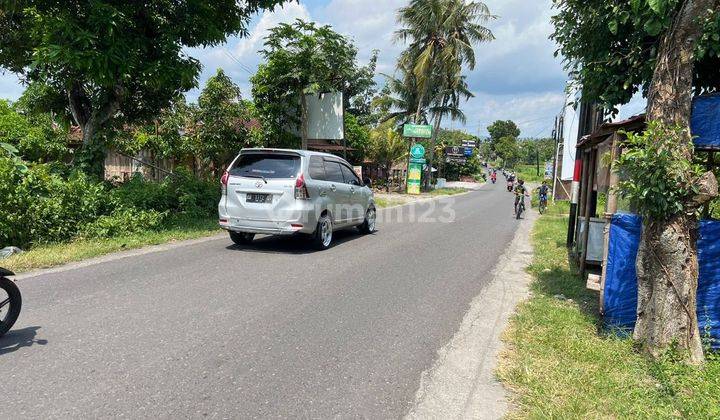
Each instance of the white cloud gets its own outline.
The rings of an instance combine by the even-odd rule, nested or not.
[[[19,78],[13,73],[6,71],[4,72],[0,69],[0,99],[8,99],[13,101],[19,98],[24,90]]]
[[[467,118],[466,128],[471,134],[487,135],[486,127],[496,120],[514,120],[521,130],[521,137],[530,137],[547,136],[551,133],[554,122],[554,116],[560,112],[565,102],[565,96],[563,92],[548,92],[544,93],[527,93],[519,95],[512,94],[502,95],[480,93],[463,108]],[[451,124],[443,124],[447,127]]]

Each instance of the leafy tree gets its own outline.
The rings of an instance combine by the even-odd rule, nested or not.
[[[708,2],[676,0],[637,0],[625,1],[603,0],[553,0],[558,12],[552,19],[555,29],[552,38],[559,44],[557,54],[562,55],[568,69],[582,88],[584,97],[589,101],[598,101],[609,109],[627,103],[639,89],[647,95],[656,68],[663,39],[675,22],[683,5],[688,4],[696,12]],[[692,71],[694,93],[717,90],[720,86],[720,37],[720,14],[711,4],[698,22],[693,23],[699,31],[691,51],[694,65]]]
[[[389,121],[370,131],[370,141],[367,153],[370,158],[382,168],[385,174],[389,174],[394,163],[407,156],[408,152],[407,141],[393,128],[394,122]],[[389,191],[389,183],[386,183],[386,191]]]
[[[2,1],[0,16],[0,66],[21,75],[30,82],[44,84],[66,97],[74,121],[82,130],[84,147],[89,152],[99,147],[98,133],[112,123],[128,123],[151,119],[178,94],[195,87],[201,66],[199,62],[185,53],[185,47],[213,46],[224,42],[229,34],[246,34],[249,18],[261,8],[272,8],[283,0],[251,0],[240,2],[233,0],[202,1],[198,0],[161,1],[71,0],[60,2],[52,0]],[[102,159],[102,153],[89,158],[95,168]]]
[[[541,164],[553,158],[555,146],[555,141],[551,138],[545,138],[543,139],[523,139],[519,141],[521,152],[521,159],[526,164],[535,164],[538,160]]]
[[[198,99],[198,106],[196,114],[195,150],[196,154],[208,167],[211,172],[216,174],[244,147],[250,146],[247,124],[250,118],[242,100],[240,88],[219,68],[215,75],[208,80]]]
[[[49,114],[24,115],[18,112],[6,101],[0,101],[0,142],[11,145],[19,157],[31,162],[44,162],[60,160],[70,155],[68,144],[67,131],[63,128],[53,124]]]
[[[253,99],[268,135],[274,137],[300,126],[303,149],[307,147],[306,129],[300,116],[305,114],[305,94],[335,91],[343,92],[346,102],[361,94],[364,100],[368,91],[375,84],[372,80],[376,58],[366,67],[359,67],[356,62],[357,50],[350,40],[334,31],[330,26],[319,26],[315,23],[298,20],[291,24],[281,24],[271,29],[265,40],[265,48],[260,52],[266,61],[259,66],[257,73],[251,78]],[[360,100],[360,107],[364,106],[364,101]]]
[[[503,159],[506,167],[513,168],[521,157],[521,151],[517,139],[511,136],[503,136],[495,143],[495,151],[498,156]]]
[[[370,146],[370,129],[366,126],[360,124],[357,117],[350,113],[346,114],[344,119],[345,125],[345,134],[347,146],[355,150],[348,154],[348,160],[353,163],[361,164],[365,157]]]
[[[180,95],[171,102],[170,106],[161,110],[156,120],[145,124],[126,127],[122,130],[118,130],[111,138],[111,145],[123,153],[134,155],[144,150],[150,152],[154,158],[174,158],[181,161],[191,156],[196,157],[196,151],[191,142],[185,134],[191,124],[197,109],[186,104],[184,96]]]
[[[630,137],[645,159],[634,159],[632,154],[618,161],[621,171],[646,179],[631,179],[636,185],[621,184],[621,192],[635,199],[634,204],[646,217],[636,264],[638,275],[638,314],[634,337],[646,353],[658,358],[667,348],[674,347],[683,352],[689,362],[698,363],[704,359],[695,310],[698,272],[696,237],[698,207],[717,195],[717,181],[711,171],[702,175],[689,171],[681,177],[674,171],[688,168],[693,159],[693,147],[689,128],[692,94],[719,88],[720,16],[720,0],[634,0],[627,2],[604,0],[554,0],[559,13],[553,19],[555,30],[553,37],[560,45],[559,52],[564,55],[567,67],[582,87],[585,101],[600,101],[610,108],[627,102],[637,89],[642,89],[648,99],[647,119],[650,127],[642,137]]]
[[[509,137],[518,138],[521,132],[515,123],[511,120],[497,120],[487,127],[487,130],[490,135],[490,143],[493,151],[495,151],[497,143],[501,139],[505,137]]]

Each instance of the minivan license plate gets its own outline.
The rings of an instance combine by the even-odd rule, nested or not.
[[[251,203],[269,203],[272,201],[272,197],[270,194],[266,194],[248,193],[246,198],[246,202]]]

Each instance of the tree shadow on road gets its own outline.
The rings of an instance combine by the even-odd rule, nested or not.
[[[36,339],[37,331],[42,327],[36,326],[34,327],[29,327],[17,330],[12,330],[2,337],[0,337],[0,355],[14,352],[25,347],[30,347],[34,345],[45,345],[49,342],[44,339]]]
[[[309,237],[299,236],[265,236],[255,239],[250,245],[229,245],[226,249],[247,252],[282,254],[294,254],[299,255],[320,252],[314,248]],[[333,241],[331,249],[342,246],[344,244],[369,235],[363,235],[359,233],[354,229],[338,230],[333,233]]]

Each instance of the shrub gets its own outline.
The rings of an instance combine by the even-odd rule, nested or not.
[[[167,212],[159,212],[152,210],[141,210],[134,208],[122,208],[114,210],[111,214],[100,216],[95,220],[85,225],[82,229],[79,236],[89,238],[106,238],[120,236],[145,231],[158,230],[162,227],[164,220],[167,216]]]
[[[618,171],[622,180],[617,186],[620,197],[628,199],[634,204],[640,214],[654,219],[663,220],[684,210],[684,205],[688,198],[697,192],[696,180],[702,175],[702,168],[688,159],[692,156],[692,143],[686,140],[688,136],[684,128],[663,125],[652,120],[642,134],[626,133],[627,139],[623,146],[627,148],[617,160]]]
[[[201,180],[184,171],[180,171],[177,176],[160,183],[147,181],[139,176],[116,188],[109,183],[99,182],[77,170],[66,173],[68,169],[49,164],[37,164],[25,169],[19,167],[11,157],[0,157],[0,247],[11,245],[25,248],[39,243],[64,242],[80,237],[109,237],[149,230],[159,229],[171,219],[194,219],[211,217],[217,210],[217,203],[221,197],[218,182]]]
[[[74,173],[66,180],[47,165],[36,165],[22,173],[10,159],[0,157],[0,197],[4,197],[0,202],[0,246],[13,245],[23,247],[36,243],[57,242],[70,240],[77,235],[80,227],[107,212],[111,207],[105,187],[93,181],[81,173]]]

